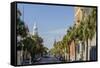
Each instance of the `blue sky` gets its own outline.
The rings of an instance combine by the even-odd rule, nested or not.
[[[72,25],[74,24],[74,7],[70,6],[59,6],[45,5],[29,4],[21,4],[19,2],[17,6],[19,10],[20,10],[22,14],[21,19],[24,20],[25,24],[28,25],[29,31],[32,32],[33,32],[33,26],[36,21],[38,29],[39,36],[43,38],[44,42],[43,41],[44,46],[48,47],[49,49],[52,48],[54,41],[54,40],[58,41],[62,39],[62,38],[66,33],[67,29]],[[24,5],[24,9],[23,8]],[[23,12],[24,11],[24,14]]]

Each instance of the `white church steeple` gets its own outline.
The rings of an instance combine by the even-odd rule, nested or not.
[[[35,22],[33,26],[33,35],[38,35],[38,30],[36,22]]]

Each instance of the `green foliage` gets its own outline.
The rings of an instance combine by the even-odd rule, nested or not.
[[[43,43],[43,39],[37,35],[31,35],[29,34],[29,30],[27,26],[25,26],[25,24],[20,18],[21,14],[19,10],[18,9],[17,16],[17,24],[16,22],[17,28],[16,26],[17,30],[17,36],[20,36],[22,40],[20,40],[17,44],[17,50],[23,50],[23,51],[27,50],[30,54],[32,58],[32,61],[35,57],[35,55],[40,54],[41,54],[41,57],[45,51],[46,54],[48,49],[49,48],[43,47],[45,46],[41,43]]]
[[[86,40],[87,42],[87,46],[88,44],[88,39],[92,40],[92,39],[94,36],[96,32],[96,16],[97,18],[96,14],[96,10],[97,12],[96,8],[92,8],[92,10],[89,16],[88,14],[85,18],[85,15],[84,17],[80,22],[80,23],[78,27],[75,26],[77,25],[75,25],[71,27],[68,28],[70,29],[68,29],[66,34],[64,36],[62,40],[57,42],[54,42],[54,46],[51,50],[51,53],[55,55],[57,55],[61,53],[64,54],[63,51],[66,47],[67,50],[66,53],[69,53],[69,46],[72,40],[74,40],[76,46],[78,43],[78,41],[83,41],[85,43]]]
[[[19,35],[23,37],[27,36],[28,30],[29,32],[28,27],[27,29],[23,21],[21,21],[18,17],[17,21],[16,25],[17,23],[17,35]]]

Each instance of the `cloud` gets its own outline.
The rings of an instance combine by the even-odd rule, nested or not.
[[[66,33],[66,29],[64,28],[59,28],[61,29],[50,30],[43,33],[41,34],[55,34],[53,35],[57,34],[61,34]]]
[[[61,28],[63,29],[57,29],[50,32],[50,33],[57,34],[61,34],[65,32],[66,32],[65,28]]]

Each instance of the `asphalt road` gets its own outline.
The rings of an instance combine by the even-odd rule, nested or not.
[[[54,57],[41,57],[41,58],[38,62],[34,62],[37,64],[38,63],[56,63],[63,62]]]

